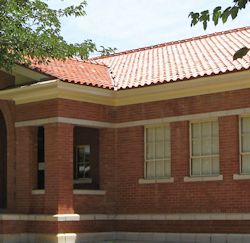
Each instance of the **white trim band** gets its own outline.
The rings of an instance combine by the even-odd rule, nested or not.
[[[5,243],[10,243],[8,242],[17,243],[45,242],[56,243],[70,243],[93,242],[148,242],[179,243],[219,243],[236,243],[234,242],[243,243],[250,243],[250,234],[220,233],[221,234],[215,233],[167,233],[145,232],[121,232],[106,232],[84,233],[71,233],[49,234],[36,234],[32,233],[10,234],[0,234],[0,242]]]
[[[177,214],[85,214],[81,215],[77,214],[66,214],[48,215],[44,215],[10,214],[0,214],[0,220],[17,221],[62,221],[60,222],[69,221],[81,221],[104,220],[140,220],[144,221],[157,220],[163,221],[174,220],[191,220],[189,221],[201,220],[250,220],[250,213],[185,213],[181,214],[175,213]]]

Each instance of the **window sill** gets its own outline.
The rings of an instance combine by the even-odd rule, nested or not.
[[[168,177],[170,178],[156,179],[139,179],[139,184],[148,184],[163,183],[172,183],[174,182],[174,178],[172,177]]]
[[[104,190],[84,190],[78,189],[80,190],[73,190],[73,194],[78,195],[105,195],[106,193],[106,191]]]
[[[90,178],[86,178],[82,179],[78,179],[74,180],[74,184],[91,184],[92,183],[92,179]]]
[[[233,180],[249,180],[250,178],[250,174],[234,174],[233,176]]]
[[[45,194],[45,190],[41,189],[34,189],[36,190],[32,190],[32,195],[41,195]]]
[[[199,182],[214,181],[219,181],[223,180],[223,175],[220,175],[216,176],[199,176],[195,177],[195,176],[190,177],[190,176],[188,177],[184,177],[184,182]]]

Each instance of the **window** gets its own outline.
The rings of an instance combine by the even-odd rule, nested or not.
[[[171,176],[171,165],[170,161],[171,157],[170,140],[170,126],[158,126],[156,127],[146,127],[145,130],[145,164],[144,168],[145,172],[145,178],[148,179],[167,178]]]
[[[76,147],[75,172],[75,179],[90,179],[90,172],[91,168],[90,159],[90,145],[79,145],[77,146]]]
[[[241,174],[250,174],[250,117],[242,117],[240,120],[240,170]]]
[[[83,127],[78,127],[74,127],[74,140],[73,144],[74,148],[73,147],[74,155],[74,163],[73,178],[74,176],[73,187],[74,189],[95,190],[100,188],[100,182],[99,184],[100,179],[99,172],[99,139],[100,141],[99,129]]]
[[[191,135],[190,136],[191,140],[190,147],[191,160],[190,171],[191,176],[212,176],[219,175],[219,138],[218,125],[218,121],[207,121],[203,122],[199,122],[191,123],[190,131]]]
[[[44,175],[45,162],[44,143],[44,127],[38,127],[37,134],[37,160],[38,164],[37,177],[37,189],[44,189]]]

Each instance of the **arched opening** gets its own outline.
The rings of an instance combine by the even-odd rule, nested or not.
[[[7,206],[7,133],[5,120],[3,115],[1,111],[0,112],[0,209],[5,209]]]

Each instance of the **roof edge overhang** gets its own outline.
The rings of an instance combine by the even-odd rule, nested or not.
[[[131,89],[121,90],[117,91],[69,83],[64,82],[58,79],[38,82],[33,84],[0,91],[0,99],[13,100],[17,105],[59,98],[79,101],[112,106],[120,106],[137,104],[172,99],[195,96],[243,89],[250,88],[250,70],[241,71],[205,77],[196,78],[191,80],[173,82],[162,84]]]

